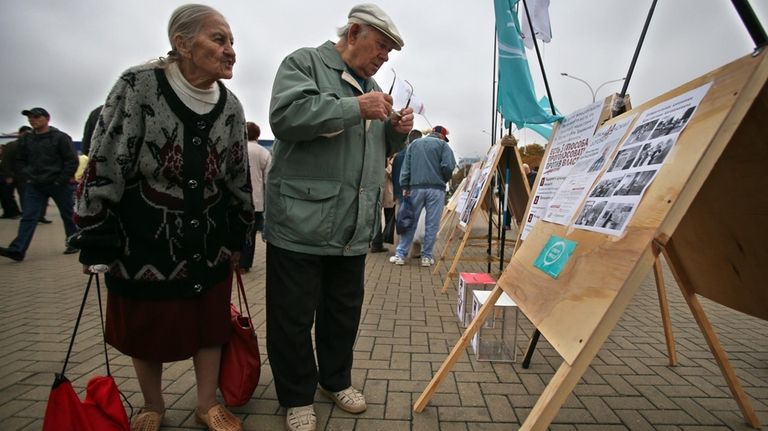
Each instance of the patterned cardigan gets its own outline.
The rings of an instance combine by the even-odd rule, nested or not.
[[[219,82],[220,98],[210,113],[200,115],[190,110],[176,95],[162,69],[155,65],[143,65],[129,69],[123,73],[108,96],[92,138],[89,163],[78,190],[75,219],[79,230],[69,243],[81,249],[80,261],[85,264],[109,264],[106,280],[109,290],[127,296],[145,298],[175,298],[196,295],[228,277],[231,253],[242,249],[254,219],[246,149],[247,142],[243,109],[236,97]]]

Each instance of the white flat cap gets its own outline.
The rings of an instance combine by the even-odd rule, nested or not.
[[[357,5],[352,8],[349,13],[348,18],[349,23],[365,24],[370,25],[376,28],[394,41],[396,45],[395,49],[400,50],[404,45],[403,39],[395,25],[389,16],[378,6],[374,4],[367,3]]]

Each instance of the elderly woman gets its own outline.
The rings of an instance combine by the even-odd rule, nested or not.
[[[173,11],[167,31],[172,49],[166,58],[128,69],[120,77],[107,98],[92,139],[91,157],[79,191],[75,218],[80,232],[70,241],[81,249],[80,260],[84,265],[107,264],[108,301],[106,339],[112,346],[132,358],[145,404],[132,421],[132,430],[151,431],[160,429],[165,406],[161,390],[162,363],[193,357],[197,386],[196,420],[216,431],[242,430],[242,422],[216,401],[221,349],[230,337],[229,309],[232,275],[254,217],[247,171],[245,120],[241,103],[219,80],[232,78],[235,59],[231,29],[222,15],[206,5],[184,5]]]

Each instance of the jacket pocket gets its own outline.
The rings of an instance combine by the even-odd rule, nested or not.
[[[331,240],[335,219],[336,201],[342,182],[333,180],[308,178],[285,178],[280,185],[280,201],[282,208],[282,217],[276,222],[281,228],[283,236],[290,241],[302,244],[326,244]]]

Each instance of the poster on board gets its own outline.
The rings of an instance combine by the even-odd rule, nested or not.
[[[675,144],[712,84],[709,83],[648,109],[638,118],[635,126],[621,146],[612,162],[590,191],[583,208],[575,223],[575,227],[616,236],[622,235],[640,203],[643,195],[673,151]]]
[[[599,101],[589,105],[565,117],[559,126],[551,144],[549,153],[538,180],[538,186],[532,199],[528,216],[524,222],[521,239],[525,239],[538,221],[545,215],[550,202],[572,168],[586,149],[590,138],[594,133],[602,111],[603,102]]]
[[[610,159],[619,143],[626,133],[636,115],[632,115],[627,118],[608,126],[601,127],[589,141],[587,148],[577,162],[571,169],[568,175],[552,198],[543,220],[567,226],[572,220],[594,182]]]

